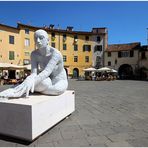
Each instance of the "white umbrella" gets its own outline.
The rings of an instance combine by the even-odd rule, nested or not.
[[[113,69],[111,69],[111,72],[115,73],[119,72],[117,70]]]
[[[96,71],[96,69],[92,67],[91,68],[83,69],[85,71]]]
[[[0,69],[24,69],[26,67],[22,66],[13,64],[7,63],[0,63]]]
[[[31,64],[27,65],[24,65],[24,66],[27,70],[31,70]]]
[[[107,67],[103,67],[96,70],[101,72],[104,71],[111,71],[111,69]]]

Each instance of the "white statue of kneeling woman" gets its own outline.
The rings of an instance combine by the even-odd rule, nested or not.
[[[31,55],[31,75],[30,75],[19,85],[13,88],[10,88],[1,92],[0,93],[0,97],[7,98],[15,98],[20,97],[24,95],[27,97],[29,96],[29,92],[38,92],[42,94],[49,95],[59,95],[65,92],[68,86],[68,82],[66,72],[64,68],[62,54],[56,49],[50,46],[49,45],[49,39],[48,35],[46,31],[40,29],[35,32],[34,37],[35,44],[37,48],[37,49],[32,52]],[[39,69],[39,65],[40,67],[40,72]]]

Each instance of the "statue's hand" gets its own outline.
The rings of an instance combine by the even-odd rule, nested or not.
[[[30,90],[33,94],[34,90],[35,80],[35,76],[33,75],[31,75],[27,77],[23,83],[24,83],[24,84],[26,95],[27,98],[29,95]]]
[[[14,89],[10,89],[12,88],[5,90],[1,92],[0,93],[0,97],[2,97],[6,98],[14,96]]]
[[[17,97],[21,97],[23,94],[24,90],[22,90],[18,92],[17,93],[15,88],[10,88],[6,90],[5,90],[0,93],[0,97],[8,98],[13,97],[11,98]]]
[[[29,95],[30,90],[33,94],[34,90],[35,79],[35,75],[31,75],[27,77],[24,81],[24,82],[17,86],[18,87],[8,89],[1,92],[0,93],[0,97],[8,98],[13,97],[13,98],[16,97],[20,97],[24,94],[26,93],[26,97],[30,96]]]

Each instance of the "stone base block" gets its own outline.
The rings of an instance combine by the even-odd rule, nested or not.
[[[74,91],[69,90],[59,96],[34,95],[32,95],[28,98],[23,98],[7,100],[7,101],[0,102],[0,134],[11,136],[29,141],[33,140],[50,128],[69,115],[75,110],[75,96]]]

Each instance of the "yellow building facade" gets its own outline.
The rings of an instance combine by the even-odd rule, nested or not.
[[[105,49],[107,48],[107,44],[108,35],[107,28],[92,28],[92,31],[88,32],[84,31],[73,31],[73,27],[68,27],[64,30],[60,29],[54,29],[54,25],[50,25],[48,28],[47,26],[41,27],[37,27],[18,23],[16,28],[2,24],[0,24],[0,62],[3,63],[8,63],[20,65],[25,65],[30,64],[30,56],[31,52],[35,49],[34,36],[34,32],[39,29],[43,29],[47,31],[49,35],[49,39],[50,39],[49,43],[51,46],[56,48],[62,53],[64,62],[64,66],[69,76],[76,77],[81,76],[79,75],[84,75],[84,73],[83,69],[91,67],[95,67],[98,65],[102,65],[103,67],[104,62],[103,58]]]

